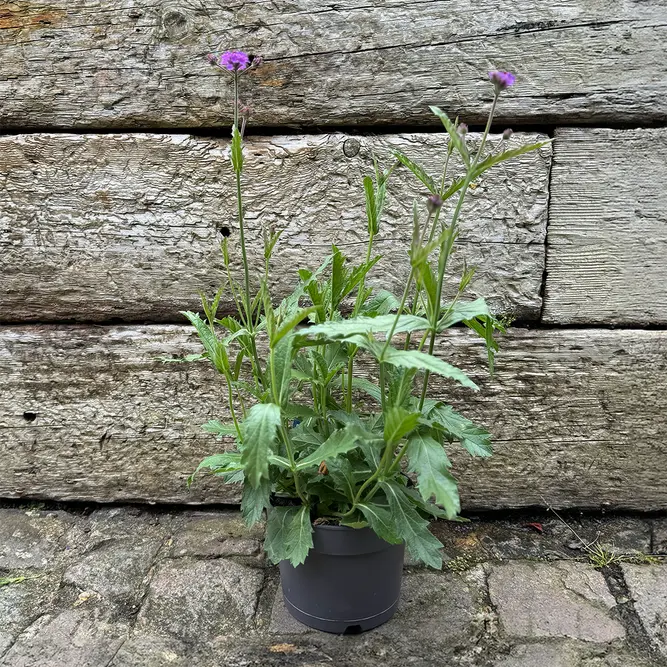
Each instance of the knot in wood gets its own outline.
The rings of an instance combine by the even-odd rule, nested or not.
[[[349,158],[354,157],[359,154],[361,146],[359,141],[354,138],[349,138],[344,141],[343,147],[343,151],[345,156]]]

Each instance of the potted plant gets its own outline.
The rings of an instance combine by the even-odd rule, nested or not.
[[[440,109],[431,107],[450,137],[441,175],[437,180],[398,150],[387,170],[374,161],[373,175],[364,177],[368,239],[364,260],[354,264],[336,246],[321,267],[299,269],[293,292],[277,304],[272,298],[270,285],[271,261],[280,233],[264,235],[264,265],[253,282],[246,246],[242,183],[244,118],[239,106],[239,85],[243,74],[260,63],[241,51],[209,55],[210,62],[231,75],[234,91],[231,161],[236,182],[239,248],[244,273],[238,282],[231,268],[229,238],[221,243],[228,280],[210,302],[203,296],[203,317],[193,311],[184,313],[199,334],[205,352],[192,358],[207,358],[225,378],[229,419],[208,421],[203,430],[231,441],[231,449],[204,459],[196,470],[208,470],[225,482],[243,484],[241,511],[249,526],[267,517],[265,549],[271,562],[279,564],[286,606],[292,615],[307,625],[330,632],[365,631],[388,620],[397,608],[405,546],[413,558],[435,568],[441,568],[440,542],[428,531],[430,518],[457,519],[460,509],[459,495],[445,447],[458,442],[473,456],[491,455],[490,434],[429,394],[429,382],[434,373],[475,391],[479,388],[464,372],[433,354],[436,338],[455,325],[466,325],[486,342],[491,370],[497,345],[493,333],[505,331],[505,324],[491,313],[483,298],[467,301],[463,296],[474,271],[465,269],[454,294],[446,294],[444,280],[458,233],[458,219],[470,184],[495,164],[544,146],[544,142],[489,154],[485,150],[495,108],[502,91],[514,83],[514,76],[503,71],[489,74],[495,92],[486,127],[476,151],[468,150],[465,125],[452,120]],[[393,170],[407,167],[429,194],[422,203],[414,202],[408,276],[400,296],[372,287],[371,274],[379,259],[374,246]],[[237,315],[217,318],[218,304],[225,289],[236,304]],[[450,175],[453,162],[463,167],[463,175],[453,179]],[[442,206],[451,198],[455,204],[446,221]]]

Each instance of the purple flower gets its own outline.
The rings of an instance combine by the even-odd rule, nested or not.
[[[218,63],[219,66],[230,71],[238,71],[246,69],[250,64],[250,59],[247,53],[240,51],[225,51],[220,57]]]
[[[465,136],[468,132],[468,125],[464,123],[460,123],[457,128],[457,131],[460,136]]]
[[[508,128],[503,132],[502,136],[503,140],[507,141],[511,138],[513,134],[513,130],[509,128]]]
[[[494,85],[497,93],[511,86],[515,83],[516,77],[512,73],[498,70],[500,71],[495,71],[489,72],[489,78]]]

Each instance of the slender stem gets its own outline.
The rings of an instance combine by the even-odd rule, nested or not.
[[[281,431],[284,440],[288,458],[293,475],[295,485],[295,489],[297,494],[304,504],[308,504],[306,497],[303,492],[301,487],[299,474],[296,468],[296,462],[294,456],[291,440],[289,435],[289,431],[284,424],[281,424]]]
[[[231,377],[227,378],[227,382],[226,382],[228,390],[228,400],[230,411],[235,429],[237,433],[239,440],[241,440],[241,433],[240,426],[237,420],[233,403],[233,395],[232,390]]]
[[[440,249],[438,282],[437,289],[437,298],[433,315],[432,327],[428,353],[432,355],[435,342],[436,330],[440,315],[442,292],[445,271],[450,250],[445,246],[453,241],[459,216],[469,186],[472,180],[477,165],[487,140],[499,95],[495,93],[493,101],[480,146],[471,165],[469,166],[459,199],[450,224],[450,235],[444,238]],[[428,388],[430,374],[428,369],[425,373],[420,400],[419,409],[423,408]]]

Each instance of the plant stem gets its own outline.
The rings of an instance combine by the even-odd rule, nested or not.
[[[440,248],[438,281],[436,294],[437,298],[434,307],[432,326],[428,352],[431,356],[433,354],[437,325],[440,317],[443,282],[448,258],[451,251],[451,245],[455,237],[456,227],[462,206],[469,186],[473,178],[474,172],[487,140],[499,95],[495,93],[493,101],[480,146],[471,165],[469,166],[459,199],[450,224],[450,234],[444,238]],[[425,371],[419,406],[420,411],[423,407],[428,389],[430,375],[429,370]],[[451,244],[447,249],[447,243]]]

